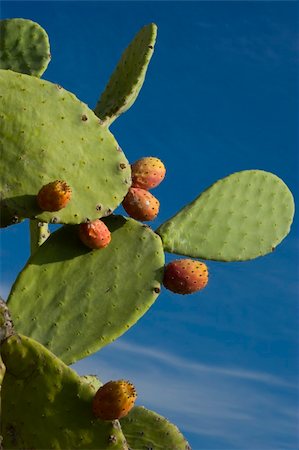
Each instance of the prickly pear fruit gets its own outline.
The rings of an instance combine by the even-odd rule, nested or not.
[[[71,198],[71,189],[69,185],[65,181],[55,180],[42,187],[38,193],[37,198],[37,202],[39,206],[43,211],[47,211],[51,212],[58,211],[66,207]]]
[[[98,249],[105,248],[110,243],[111,239],[111,234],[107,226],[99,219],[96,220],[80,224],[79,229],[79,236],[82,242],[88,247],[92,249]]]
[[[132,179],[132,187],[141,188],[147,190],[154,188],[159,185],[165,176],[166,170],[164,165],[161,160],[155,157],[145,157],[138,160],[131,165]]]
[[[134,405],[137,395],[134,385],[128,381],[122,380],[110,381],[98,389],[93,400],[92,409],[94,416],[103,420],[112,420],[119,419],[127,415]]]
[[[153,220],[157,217],[159,210],[160,203],[152,194],[145,190],[140,188],[130,188],[127,194],[122,203],[125,210],[131,217],[137,220],[144,221],[149,221]]]
[[[208,271],[207,266],[203,263],[195,260],[187,259],[182,259],[180,260],[175,260],[171,262],[165,267],[163,283],[165,287],[175,293],[182,294],[190,294],[194,292],[198,291],[202,289],[207,285],[208,279]]]

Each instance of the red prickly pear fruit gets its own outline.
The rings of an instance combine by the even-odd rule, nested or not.
[[[134,405],[137,395],[134,385],[128,381],[122,380],[110,381],[99,388],[93,399],[92,408],[94,416],[103,420],[112,420],[119,419],[127,415]]]
[[[159,213],[159,209],[160,203],[152,194],[145,190],[140,188],[130,188],[127,194],[122,203],[123,206],[128,215],[137,220],[144,221],[150,221],[155,219]]]
[[[64,181],[58,180],[51,182],[41,188],[37,195],[37,203],[41,210],[51,212],[58,211],[66,207],[71,198],[71,194],[72,194],[70,186]]]
[[[165,268],[164,275],[163,284],[166,288],[175,293],[182,294],[190,294],[194,292],[198,291],[202,289],[207,285],[208,281],[208,271],[207,266],[203,263],[195,260],[187,259],[183,259],[179,260],[175,260],[169,263]]]
[[[161,160],[155,157],[145,157],[138,160],[131,165],[132,181],[132,187],[146,189],[144,190],[149,190],[156,187],[161,183],[165,176],[166,170],[164,165]]]
[[[99,219],[96,220],[80,224],[79,229],[79,236],[82,242],[88,247],[92,249],[98,249],[105,248],[110,243],[111,239],[111,234],[107,226]]]

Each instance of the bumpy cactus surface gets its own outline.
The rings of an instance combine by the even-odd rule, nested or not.
[[[205,191],[195,200],[184,208],[171,219],[160,226],[157,232],[162,238],[165,250],[169,252],[212,260],[223,261],[239,261],[253,259],[271,252],[283,239],[289,232],[294,213],[294,203],[292,194],[284,182],[275,175],[264,171],[256,170],[248,170],[233,174],[218,181]]]
[[[130,328],[148,309],[158,297],[163,276],[164,254],[160,237],[149,228],[134,220],[120,216],[111,216],[104,220],[112,235],[111,242],[107,247],[98,251],[92,251],[79,240],[77,226],[66,226],[56,231],[31,257],[12,288],[8,303],[17,330],[24,334],[32,337],[45,345],[66,363],[70,364],[98,350],[118,337]],[[73,324],[66,334],[65,327],[67,322]]]
[[[95,394],[93,387],[39,343],[30,338],[15,334],[3,342],[1,351],[6,370],[2,388],[2,430],[5,448],[24,449],[30,448],[81,449],[109,448],[113,441],[113,449],[126,449],[125,439],[118,424],[105,421],[95,421],[91,411],[90,405]]]
[[[151,448],[159,450],[172,450],[177,448],[186,450],[190,450],[190,446],[176,426],[172,424],[163,417],[154,412],[142,407],[135,406],[127,416],[120,420],[121,426],[127,440],[129,447],[133,449]]]
[[[135,101],[143,84],[148,66],[153,53],[157,32],[157,28],[155,24],[150,24],[143,27],[135,37],[123,54],[118,64],[98,102],[95,109],[95,114],[101,119],[103,124],[108,126],[121,114],[129,109]]]
[[[142,207],[151,208],[152,213],[131,218],[111,214],[121,203],[126,204],[132,180],[130,164],[108,128],[111,123],[134,103],[142,86],[155,43],[157,28],[154,24],[147,25],[138,33],[124,53],[98,103],[94,112],[72,94],[56,84],[39,79],[50,59],[48,35],[39,25],[24,19],[8,19],[0,22],[0,81],[1,93],[0,116],[0,139],[2,162],[0,173],[1,226],[12,226],[25,218],[30,221],[31,256],[12,287],[7,303],[0,301],[0,365],[1,403],[1,433],[5,449],[131,449],[152,448],[164,450],[186,450],[191,448],[177,428],[155,412],[136,406],[119,421],[95,417],[92,407],[94,397],[102,382],[93,376],[79,377],[68,365],[97,351],[117,338],[134,325],[157,299],[166,276],[164,251],[198,258],[225,261],[244,261],[262,256],[272,251],[288,234],[294,214],[293,197],[286,185],[277,176],[262,170],[246,170],[226,177],[214,184],[155,231],[138,220],[149,221],[158,213],[158,200],[151,205],[148,189],[157,186],[156,182],[131,188],[142,192]],[[68,201],[55,210],[38,202],[38,193],[55,180],[62,180],[69,188]],[[89,248],[79,232],[101,217],[105,226],[105,245]],[[204,287],[208,281],[207,270],[191,276],[186,269],[178,281],[176,267],[170,274],[170,285],[189,286],[191,282]],[[134,208],[141,206],[134,197],[126,211],[134,217]],[[63,224],[49,236],[48,223]],[[158,183],[164,178],[165,170],[163,165],[163,174],[158,174]],[[186,294],[197,290],[192,288],[178,292]],[[206,266],[200,262],[197,266],[205,270]]]
[[[50,51],[50,46],[48,36],[44,29],[36,23],[25,19],[18,18],[3,20],[0,23],[0,69],[10,69],[14,71],[40,77],[46,69],[51,58]]]
[[[1,137],[3,148],[0,176],[3,201],[17,216],[35,218],[40,221],[58,223],[81,223],[87,219],[92,220],[110,214],[124,198],[130,186],[130,166],[112,134],[106,128],[101,126],[98,119],[92,111],[72,94],[55,84],[27,75],[23,75],[7,70],[0,70],[0,81],[3,93],[0,107]],[[47,212],[40,209],[36,199],[37,194],[43,186],[58,179],[66,182],[72,190],[72,199],[66,207],[56,212]],[[34,132],[31,130],[34,123]]]

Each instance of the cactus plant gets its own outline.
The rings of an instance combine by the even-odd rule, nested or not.
[[[38,24],[30,20],[19,18],[9,19],[0,21],[0,69],[10,69],[14,71],[40,77],[46,69],[51,58],[50,51],[50,46],[48,36],[44,29]]]
[[[0,23],[2,34],[0,49],[4,56],[0,72],[1,97],[0,118],[2,125],[0,131],[3,159],[0,181],[2,226],[12,225],[26,218],[30,219],[31,256],[13,285],[6,305],[0,301],[0,349],[5,369],[0,361],[0,374],[2,409],[1,431],[6,449],[46,448],[62,449],[128,449],[151,448],[187,450],[190,446],[177,428],[155,412],[136,406],[120,422],[103,420],[92,415],[92,402],[101,382],[93,377],[79,377],[68,365],[97,351],[117,338],[138,321],[158,297],[165,272],[164,251],[198,258],[222,261],[243,261],[256,258],[271,252],[288,234],[294,214],[293,197],[286,185],[276,175],[260,170],[248,170],[236,173],[219,180],[155,231],[137,220],[152,220],[152,216],[138,215],[135,219],[112,214],[127,196],[132,181],[130,165],[108,127],[116,118],[133,104],[142,86],[155,43],[157,28],[153,23],[144,27],[136,36],[123,55],[93,112],[72,94],[56,84],[39,79],[49,60],[49,50],[46,32],[38,25],[24,19],[8,19]],[[59,211],[40,208],[38,193],[54,180],[63,180],[70,188],[68,202]],[[110,234],[106,244],[97,249],[83,244],[79,231],[101,217]],[[28,46],[28,37],[38,34],[40,45]],[[49,236],[48,223],[63,224]],[[139,187],[132,187],[142,192],[145,205],[151,194]],[[203,285],[207,283],[207,271]]]
[[[70,364],[98,350],[125,332],[142,316],[158,297],[163,274],[164,254],[160,237],[149,228],[136,221],[113,215],[104,220],[112,235],[111,242],[106,248],[94,251],[83,245],[78,236],[78,226],[65,226],[53,233],[47,240],[31,257],[12,288],[8,303],[17,330],[23,334],[30,336],[45,345],[66,363]],[[68,333],[64,333],[66,321],[73,323]],[[32,280],[39,279],[38,288]]]
[[[94,420],[90,405],[94,396],[94,390],[89,384],[44,347],[32,339],[20,335],[14,334],[3,343],[1,352],[6,369],[2,389],[2,430],[5,448],[22,449],[26,448],[85,449],[106,448],[127,449],[125,440],[120,427],[112,421],[108,422]]]

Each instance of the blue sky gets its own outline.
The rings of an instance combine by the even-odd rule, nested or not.
[[[216,180],[236,171],[256,168],[270,171],[281,177],[294,193],[298,192],[298,69],[299,57],[298,2],[117,2],[1,2],[1,17],[23,17],[38,21],[50,36],[52,60],[43,78],[59,83],[93,108],[123,50],[138,30],[146,23],[155,22],[158,26],[157,44],[142,91],[134,106],[113,124],[111,129],[130,161],[149,155],[161,157],[167,168],[167,178],[154,192],[161,202],[160,214],[152,226],[157,227]],[[208,262],[210,280],[206,290],[190,296],[178,296],[164,290],[153,307],[135,326],[113,344],[77,364],[75,368],[82,374],[97,373],[102,380],[128,378],[135,383],[139,394],[138,402],[164,415],[179,426],[195,450],[296,450],[299,446],[298,413],[298,237],[297,218],[290,234],[272,255],[245,263],[224,263]],[[1,230],[1,290],[4,297],[29,254],[28,223]]]

